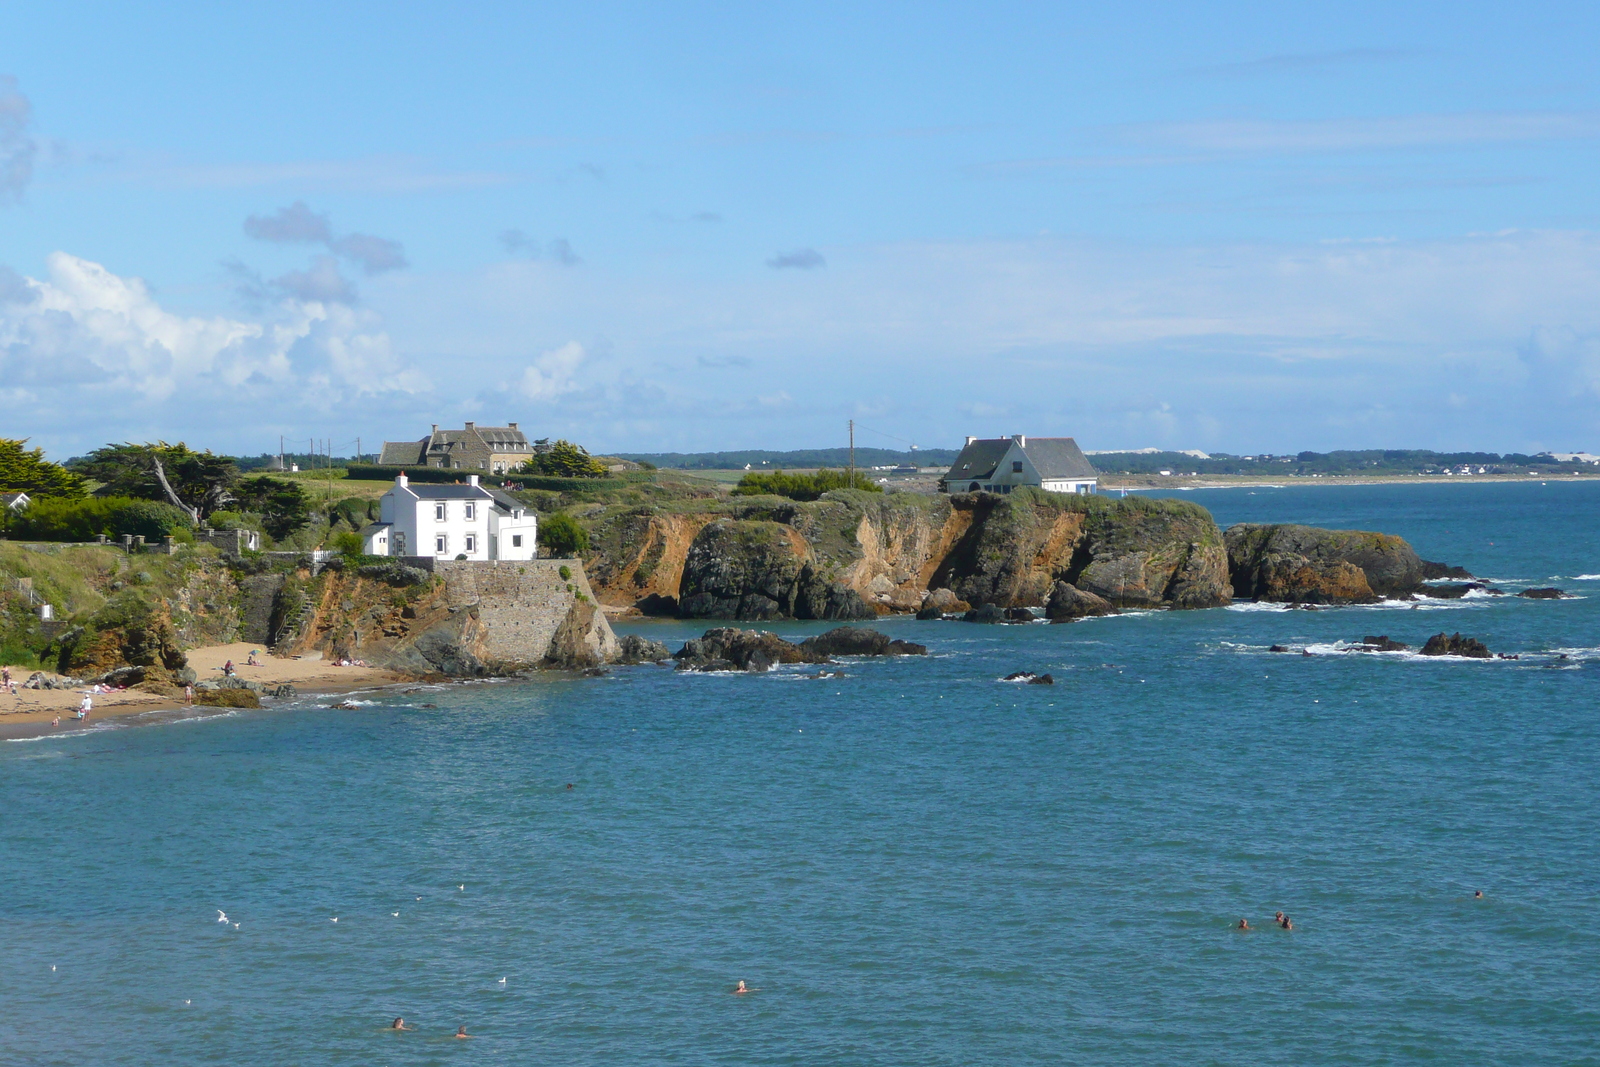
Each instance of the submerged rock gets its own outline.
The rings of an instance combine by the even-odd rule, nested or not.
[[[871,656],[926,655],[926,646],[899,640],[892,640],[886,635],[873,629],[850,627],[838,627],[823,634],[806,639],[799,646],[800,650],[820,662],[831,656]]]
[[[1053,588],[1045,609],[1045,616],[1053,622],[1066,622],[1087,617],[1115,614],[1119,611],[1110,601],[1093,593],[1086,592],[1065,581],[1058,581]]]
[[[659,662],[671,658],[671,652],[666,644],[633,634],[620,637],[618,655],[615,662],[626,665]]]
[[[1398,652],[1409,651],[1409,645],[1390,639],[1387,635],[1369,636],[1362,637],[1362,643],[1353,650],[1360,651],[1387,652]]]
[[[1474,581],[1465,583],[1453,584],[1444,583],[1424,585],[1419,591],[1422,595],[1434,598],[1445,599],[1459,599],[1474,591],[1481,591],[1491,595],[1504,595],[1499,591],[1481,582]]]
[[[781,663],[818,663],[827,661],[825,656],[817,656],[769,632],[723,627],[706,631],[702,637],[688,641],[673,657],[677,662],[676,670],[695,671],[724,671],[733,670],[764,672]]]
[[[1560,599],[1570,596],[1565,591],[1552,587],[1524,589],[1515,595],[1520,597],[1532,599]]]
[[[995,604],[984,604],[963,614],[963,621],[986,624],[997,624],[1005,621],[1005,612]]]
[[[1054,685],[1054,680],[1050,673],[1041,674],[1025,671],[1018,671],[1004,677],[1001,681],[1012,682],[1022,682],[1032,685]]]
[[[1492,654],[1485,645],[1475,639],[1457,633],[1450,635],[1439,633],[1429,638],[1421,650],[1421,654],[1427,656],[1458,656],[1470,658],[1492,658]]]

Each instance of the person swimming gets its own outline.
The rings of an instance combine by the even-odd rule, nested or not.
[[[757,987],[747,987],[745,980],[739,980],[735,988],[732,992],[732,995],[742,995],[756,991]]]
[[[472,1036],[468,1034],[464,1025],[461,1025],[453,1036],[457,1039],[468,1039]]]
[[[403,1018],[396,1017],[390,1027],[391,1030],[400,1031],[408,1031],[414,1029],[405,1025]]]
[[[1253,929],[1245,918],[1241,918],[1238,923],[1236,929],[1243,931],[1249,931]]]
[[[1294,928],[1292,921],[1288,916],[1280,913],[1280,919],[1279,924],[1282,929],[1287,930],[1293,930]]]
[[[1485,896],[1481,890],[1475,890],[1474,895],[1474,899],[1481,899]]]

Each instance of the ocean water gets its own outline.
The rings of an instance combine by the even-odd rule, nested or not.
[[[1600,486],[1528,484],[1196,491],[1221,521],[1295,521],[1402,533],[1422,552],[1508,584],[1561,585],[1582,599],[1484,598],[1308,612],[1250,606],[1009,628],[889,619],[882,629],[929,645],[929,658],[848,662],[840,678],[792,668],[762,676],[699,676],[640,666],[598,678],[452,686],[376,694],[356,712],[303,706],[0,745],[0,1062],[10,1065],[159,1064],[1564,1064],[1600,1062],[1600,722]],[[1437,631],[1464,632],[1520,659],[1483,662],[1345,653],[1341,642],[1380,632],[1416,646]],[[705,627],[644,622],[631,628],[675,644]],[[1017,668],[1053,673],[1051,687],[998,682]],[[1292,933],[1270,925],[1277,909],[1294,918]],[[790,638],[826,627],[776,624]],[[396,1015],[418,1030],[384,1032]]]

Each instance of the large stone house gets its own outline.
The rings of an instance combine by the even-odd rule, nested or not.
[[[441,430],[435,423],[429,436],[414,442],[385,442],[380,459],[381,465],[471,470],[492,474],[502,474],[516,469],[532,457],[536,449],[514,422],[505,427],[486,427],[467,421],[461,430]]]
[[[1024,485],[1062,493],[1089,494],[1095,491],[1098,475],[1073,438],[1031,438],[1019,434],[1009,438],[991,439],[966,438],[966,444],[940,482],[940,491],[950,493],[983,491],[1004,494]]]
[[[431,556],[437,559],[498,560],[530,560],[537,557],[537,516],[518,500],[502,492],[480,486],[478,474],[469,475],[466,484],[411,484],[403,472],[380,501],[380,520],[361,529],[366,554],[382,556]]]

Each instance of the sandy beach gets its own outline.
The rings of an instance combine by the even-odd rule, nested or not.
[[[71,718],[88,688],[44,690],[24,689],[21,685],[36,669],[13,664],[9,667],[18,687],[16,696],[0,689],[0,739],[79,730],[108,718],[166,710],[194,710],[197,715],[227,710],[198,707],[187,709],[182,700],[133,690],[92,694],[93,709],[86,724]],[[271,685],[290,683],[305,693],[335,693],[401,683],[407,679],[388,670],[362,667],[340,667],[329,661],[275,657],[261,650],[259,667],[245,665],[251,650],[261,648],[244,642],[188,650],[189,663],[201,680],[223,678],[222,666],[231,659],[239,678]],[[60,714],[61,726],[52,728],[49,723]]]

